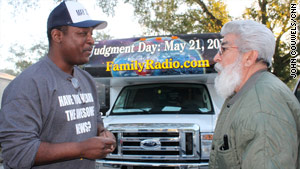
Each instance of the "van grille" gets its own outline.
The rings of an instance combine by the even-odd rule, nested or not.
[[[114,134],[117,140],[117,147],[114,152],[107,156],[106,158],[117,159],[133,159],[152,160],[156,159],[163,160],[195,160],[200,159],[200,145],[199,134],[200,130],[198,125],[192,124],[120,124],[116,125],[110,125],[106,128]]]

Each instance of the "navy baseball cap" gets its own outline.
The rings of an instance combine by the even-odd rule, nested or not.
[[[71,26],[85,28],[89,27],[93,27],[96,29],[102,29],[106,27],[107,26],[107,22],[106,21],[94,20],[91,19],[87,11],[80,3],[73,1],[63,1],[63,2],[59,4],[56,8],[53,9],[48,18],[47,25],[47,31],[49,31],[55,27],[62,26]]]

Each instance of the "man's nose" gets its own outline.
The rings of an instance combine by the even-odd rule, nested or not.
[[[214,57],[214,59],[213,57],[214,62],[220,62],[221,61],[221,57],[219,51]]]
[[[94,45],[94,41],[95,42],[92,36],[92,34],[89,34],[87,38],[87,43],[91,45]]]

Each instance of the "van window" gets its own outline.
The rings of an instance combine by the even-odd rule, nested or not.
[[[167,84],[155,84],[137,85],[125,87],[121,92],[114,106],[112,111],[112,115],[123,114],[166,114],[170,113],[187,114],[213,114],[212,106],[208,91],[204,85],[198,84],[181,84],[173,84],[175,83],[170,84],[166,83]]]

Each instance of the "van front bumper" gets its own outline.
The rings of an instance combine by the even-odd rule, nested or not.
[[[153,162],[141,162],[123,161],[103,160],[96,160],[96,169],[144,169],[142,168],[149,169],[158,169],[162,168],[179,169],[208,169],[208,162],[190,163],[173,163],[167,162],[169,163]]]

